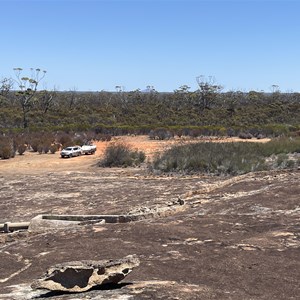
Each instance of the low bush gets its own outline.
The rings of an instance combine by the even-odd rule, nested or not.
[[[20,144],[17,146],[17,150],[19,154],[19,155],[23,155],[25,152],[27,148],[27,146],[23,143],[24,144]]]
[[[62,148],[69,147],[67,146],[72,146],[73,144],[73,136],[70,135],[72,134],[65,133],[61,133],[57,135],[57,142],[61,144],[62,146]]]
[[[287,153],[293,153],[300,152],[300,139],[281,138],[264,144],[244,142],[236,143],[200,143],[177,146],[173,147],[154,159],[150,168],[168,172],[188,172],[186,173],[196,172],[212,174],[228,174],[235,175],[242,174],[253,171],[267,170],[279,168],[287,168],[299,166],[299,160],[294,159],[290,159]],[[275,155],[275,159],[267,159]]]
[[[50,142],[45,142],[43,145],[43,151],[45,154],[49,152],[50,150],[51,145]]]
[[[43,153],[43,149],[44,149],[43,145],[39,144],[38,146],[37,144],[37,151],[40,155],[41,154]]]
[[[8,159],[11,158],[15,156],[15,152],[13,144],[13,140],[11,138],[7,137],[0,137],[0,158],[4,159]]]
[[[14,155],[10,146],[3,146],[2,148],[1,146],[0,153],[0,157],[3,159],[8,159],[14,157]]]
[[[271,140],[270,142],[261,145],[260,150],[265,157],[271,156],[273,154],[277,155],[281,153],[285,154],[292,153],[300,153],[300,138],[291,138],[282,137]]]
[[[32,149],[33,152],[38,152],[38,148],[40,143],[40,140],[38,138],[34,138],[30,140],[30,145]]]
[[[99,166],[104,167],[118,167],[137,166],[141,164],[145,160],[145,156],[144,152],[136,150],[130,149],[132,148],[128,145],[123,143],[113,143],[107,147],[105,151],[103,159],[100,161]]]
[[[37,152],[42,153],[42,152],[47,153],[49,152],[49,148],[55,139],[55,137],[53,133],[45,132],[34,132],[30,134],[29,134],[27,138],[28,138],[28,142],[33,152]]]
[[[50,153],[53,154],[54,154],[58,151],[59,147],[57,144],[52,144],[50,147]]]
[[[253,135],[250,133],[241,132],[238,137],[242,139],[252,139]]]
[[[151,130],[149,133],[149,139],[154,140],[168,140],[174,137],[174,133],[169,130],[165,128],[156,128],[158,129]]]

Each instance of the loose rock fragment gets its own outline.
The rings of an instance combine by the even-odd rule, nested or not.
[[[47,289],[53,291],[80,292],[83,292],[88,290],[95,286],[114,283],[117,283],[123,279],[131,272],[133,268],[139,266],[139,259],[134,255],[130,255],[120,259],[114,260],[92,261],[88,260],[82,261],[76,261],[59,264],[49,268],[44,276],[31,284],[32,289]]]

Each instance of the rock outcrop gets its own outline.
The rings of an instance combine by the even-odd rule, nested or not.
[[[88,260],[84,261],[75,261],[56,265],[49,268],[44,276],[31,284],[32,289],[47,289],[53,291],[80,292],[83,292],[88,290],[95,286],[117,283],[123,279],[131,272],[133,268],[139,266],[139,259],[134,255],[130,255],[120,259],[114,260],[92,261]]]

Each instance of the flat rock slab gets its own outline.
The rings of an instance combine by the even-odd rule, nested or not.
[[[159,206],[180,196],[186,201],[183,210],[171,215],[121,224],[89,224],[44,232],[17,231],[10,233],[0,233],[0,299],[14,300],[49,299],[53,300],[106,299],[122,300],[177,299],[193,300],[224,299],[236,300],[245,299],[261,300],[278,299],[299,299],[300,291],[300,210],[300,171],[277,171],[252,173],[236,177],[170,176],[135,176],[137,169],[111,169],[82,173],[76,172],[75,168],[71,175],[65,171],[39,175],[6,175],[0,179],[0,221],[26,221],[39,214],[94,214],[148,213],[146,208]],[[29,285],[50,267],[60,262],[89,260],[118,259],[134,253],[140,258],[142,264],[116,286],[96,287],[82,293],[54,292],[47,290],[32,290]]]
[[[49,268],[43,277],[33,282],[31,286],[34,289],[47,289],[52,291],[75,292],[83,292],[88,290],[95,286],[110,284],[115,284],[122,280],[131,272],[133,268],[139,266],[139,259],[134,255],[130,255],[121,259],[113,260],[93,261],[89,260],[81,261],[76,261],[59,264]]]

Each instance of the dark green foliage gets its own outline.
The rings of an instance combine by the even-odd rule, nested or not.
[[[248,93],[236,92],[219,93],[217,89],[212,93],[206,90],[204,99],[200,91],[190,92],[186,89],[171,93],[141,93],[137,91],[117,93],[97,92],[92,93],[68,92],[58,92],[50,94],[45,91],[36,93],[31,102],[30,110],[26,112],[26,125],[30,131],[63,131],[70,132],[89,131],[93,130],[97,133],[110,135],[135,134],[148,134],[152,130],[163,128],[176,134],[176,130],[181,136],[183,129],[188,129],[193,136],[227,134],[236,136],[241,132],[250,133],[255,137],[259,134],[270,136],[277,136],[290,133],[299,129],[300,111],[300,93],[287,94],[281,93],[269,94],[252,91]],[[0,126],[7,129],[24,127],[24,117],[22,107],[16,94],[12,92],[2,96],[0,103]],[[51,105],[45,107],[45,100],[51,100]]]
[[[173,147],[153,160],[152,168],[167,172],[177,171],[184,172],[198,172],[212,174],[230,174],[234,175],[241,174],[253,171],[266,170],[274,168],[286,168],[298,165],[297,159],[289,159],[288,153],[300,153],[300,139],[277,139],[266,144],[243,142],[237,143],[203,143],[205,142]],[[278,156],[276,160],[272,159],[272,155]]]
[[[141,151],[136,150],[132,150],[127,144],[121,143],[113,143],[106,148],[103,159],[100,161],[99,166],[104,167],[120,167],[137,166],[144,162],[145,158],[145,154]]]

